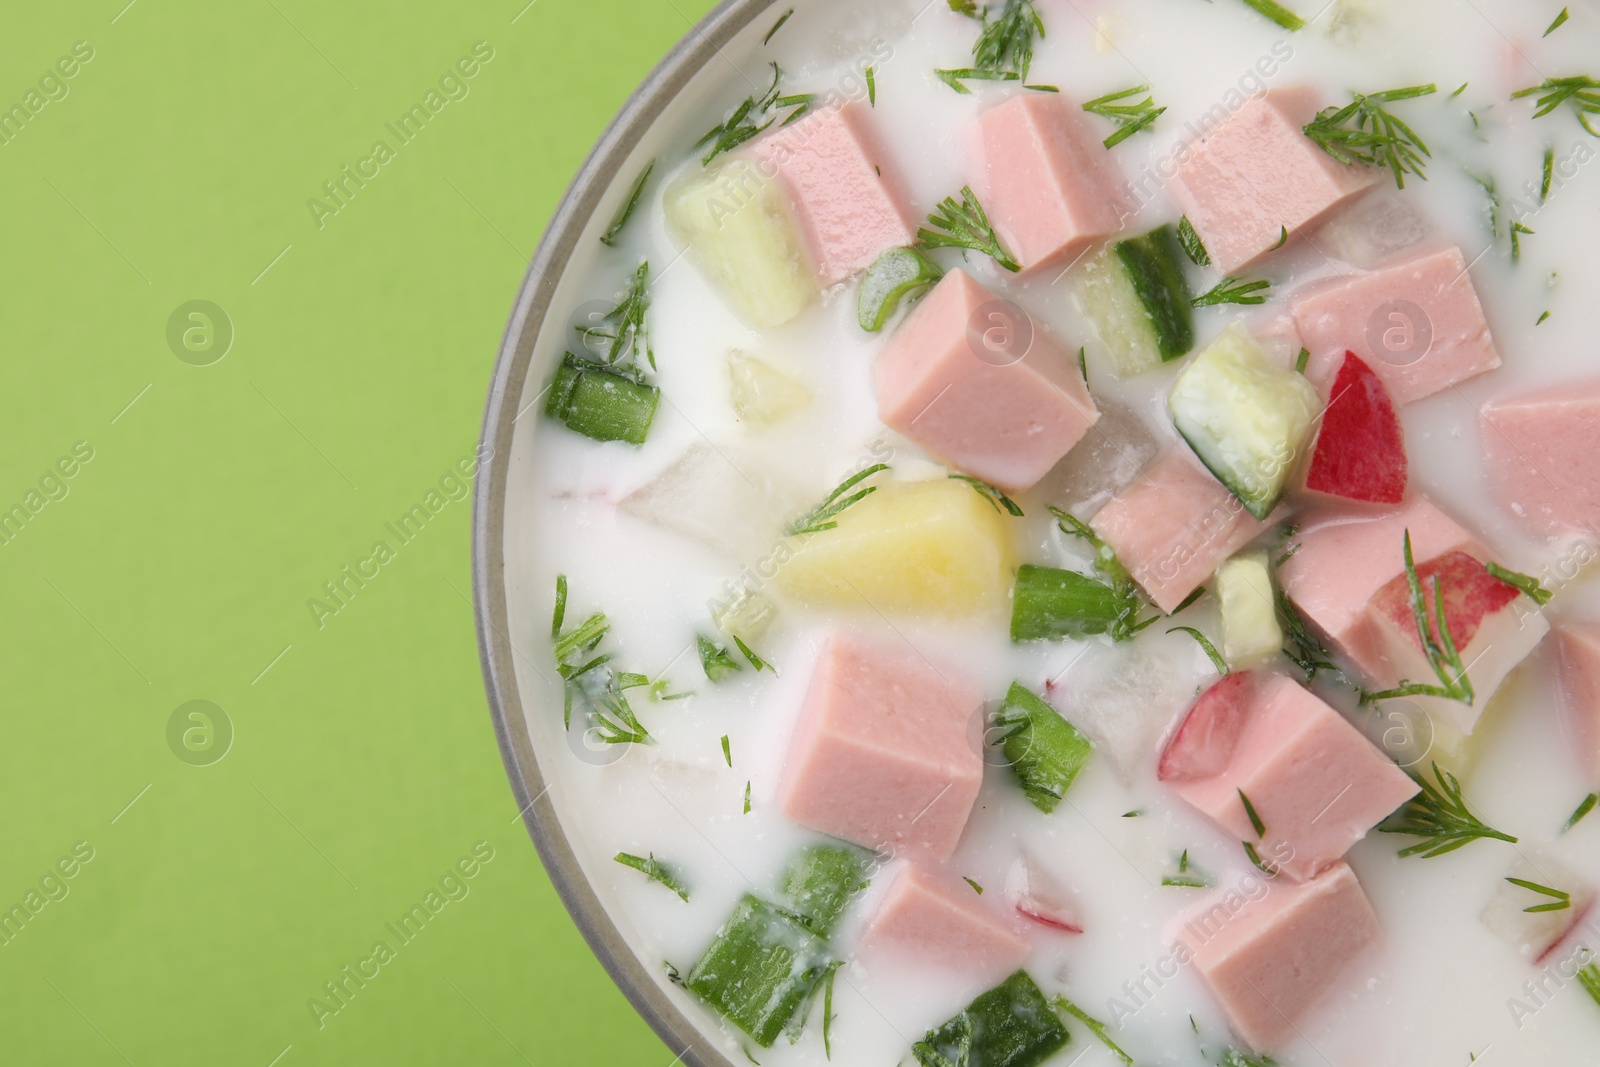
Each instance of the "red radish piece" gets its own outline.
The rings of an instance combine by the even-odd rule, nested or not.
[[[1214,777],[1225,771],[1231,760],[1249,714],[1256,688],[1254,672],[1238,671],[1227,675],[1204,692],[1195,702],[1162,752],[1158,769],[1158,778],[1163,781],[1195,781]]]
[[[1033,922],[1061,932],[1079,934],[1084,931],[1075,909],[1069,902],[1067,892],[1025,854],[1014,862],[1007,875],[1005,889],[1007,896],[1020,916]]]
[[[1517,588],[1489,574],[1483,562],[1466,553],[1456,550],[1422,564],[1415,568],[1422,587],[1430,633],[1438,641],[1434,587],[1436,578],[1443,597],[1445,620],[1455,645],[1464,652],[1472,643],[1485,619],[1506,607],[1521,594]],[[1403,574],[1390,581],[1372,599],[1373,609],[1410,637],[1418,650],[1422,650],[1421,636],[1416,627],[1407,577]]]
[[[1313,452],[1305,483],[1308,489],[1343,498],[1374,503],[1398,503],[1404,498],[1408,468],[1403,433],[1394,402],[1381,380],[1367,364],[1353,352],[1348,351],[1334,381]]]

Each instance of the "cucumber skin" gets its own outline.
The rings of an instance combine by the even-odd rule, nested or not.
[[[1169,362],[1188,353],[1194,345],[1192,298],[1182,264],[1182,251],[1172,226],[1168,223],[1140,237],[1117,242],[1113,247],[1124,272],[1152,326],[1162,361]]]
[[[959,1061],[967,1067],[1036,1067],[1070,1043],[1070,1034],[1036,984],[1025,971],[1018,970],[998,986],[978,996],[961,1013],[927,1035],[913,1046],[913,1055],[922,1067],[944,1067],[952,1062],[949,1053],[967,1046],[968,1057]]]
[[[659,402],[659,388],[607,368],[601,364],[567,353],[552,382],[545,409],[547,415],[557,419],[573,431],[598,441],[624,441],[638,446],[645,441]]]
[[[1200,461],[1241,503],[1256,520],[1265,521],[1285,491],[1296,462],[1306,442],[1322,400],[1313,387],[1298,372],[1274,366],[1244,328],[1236,322],[1182,371],[1167,401],[1175,427]],[[1230,450],[1227,431],[1250,423],[1253,418],[1258,431],[1281,429],[1270,450]],[[1255,433],[1259,446],[1268,444],[1261,432]],[[1218,418],[1215,409],[1226,409],[1227,419]],[[1282,425],[1270,426],[1271,418]]]
[[[1079,573],[1063,569],[1026,564],[1018,568],[1013,594],[1013,609],[1010,627],[1010,640],[1015,643],[1040,639],[1078,638],[1106,633],[1127,608],[1126,603],[1111,586]]]
[[[937,283],[943,276],[943,269],[924,253],[915,247],[897,247],[884,252],[871,266],[863,277],[858,292],[858,324],[866,332],[880,331],[898,309],[903,299],[919,293]]]
[[[997,714],[997,725],[1018,727],[1005,740],[1002,750],[1027,798],[1046,815],[1053,812],[1087,761],[1092,748],[1090,741],[1052,707],[1019,682],[1014,682]]]

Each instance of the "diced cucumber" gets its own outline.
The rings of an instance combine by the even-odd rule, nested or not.
[[[824,938],[830,936],[851,897],[866,886],[867,855],[858,848],[832,844],[811,846],[802,851],[791,863],[784,875],[780,889],[780,902],[815,933]]]
[[[764,327],[778,326],[798,315],[817,293],[817,285],[801,248],[787,205],[776,184],[747,159],[731,157],[703,171],[698,166],[668,187],[664,196],[665,217],[676,238],[686,246],[691,260],[702,273],[708,276],[753,324]]]
[[[1147,234],[1110,245],[1078,271],[1073,283],[1079,307],[1091,320],[1118,376],[1131,377],[1184,355],[1194,346],[1192,295],[1185,276],[1182,252],[1173,228],[1167,224]]]
[[[1264,520],[1279,500],[1305,446],[1320,406],[1320,397],[1307,380],[1291,368],[1275,365],[1240,323],[1231,325],[1183,370],[1168,399],[1176,428],[1204,464],[1243,504],[1252,517]]]
[[[918,248],[898,246],[881,254],[864,275],[858,291],[858,321],[862,329],[869,332],[881,330],[888,320],[898,309],[902,299],[927,288],[943,278],[943,269]]]
[[[545,410],[547,415],[557,419],[576,432],[600,441],[624,441],[638,445],[645,441],[659,401],[659,389],[632,375],[609,368],[602,364],[567,353],[551,385]]]
[[[1053,811],[1071,786],[1087,760],[1092,749],[1091,742],[1048,704],[1019,682],[1014,682],[996,715],[995,724],[1005,731],[1002,750],[1026,796],[1034,805],[1047,814]]]
[[[1276,604],[1267,553],[1253,552],[1240,555],[1224,563],[1217,571],[1215,587],[1221,610],[1224,656],[1229,666],[1236,669],[1256,666],[1279,653],[1283,646],[1283,634],[1276,615]]]
[[[685,987],[763,1047],[770,1047],[833,962],[827,943],[794,916],[747,893],[717,933],[707,950],[682,981]]]
[[[1078,638],[1107,632],[1129,609],[1129,601],[1109,585],[1079,573],[1063,569],[1025,564],[1018,569],[1014,586],[1010,636],[1013,643],[1041,639]]]
[[[913,1045],[913,1053],[921,1067],[1036,1067],[1068,1044],[1071,1035],[1030,976],[1020,969],[998,986],[978,996],[966,1009]]]

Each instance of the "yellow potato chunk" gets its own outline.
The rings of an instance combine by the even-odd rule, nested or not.
[[[776,585],[793,599],[817,607],[871,607],[887,614],[919,613],[958,618],[1003,607],[1012,577],[1012,557],[1007,519],[968,484],[950,478],[906,483],[888,483],[839,515],[836,528],[790,538],[786,546],[793,555],[777,569]]]
[[[766,328],[783,324],[798,315],[817,293],[817,286],[803,254],[784,199],[777,186],[746,159],[729,158],[705,170],[694,167],[666,190],[664,200],[666,220],[675,237],[686,246],[690,260],[752,324]]]

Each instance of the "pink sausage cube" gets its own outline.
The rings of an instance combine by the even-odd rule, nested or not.
[[[1592,531],[1600,524],[1600,465],[1593,463],[1593,451],[1600,438],[1600,378],[1567,384],[1521,396],[1493,400],[1481,410],[1482,443],[1490,480],[1503,504],[1537,533],[1553,533],[1563,528]]]
[[[1281,507],[1264,523],[1253,518],[1233,495],[1204,468],[1187,447],[1169,448],[1136,481],[1103,507],[1091,520],[1092,529],[1113,548],[1122,564],[1162,611],[1170,612],[1213,574],[1219,564],[1285,516]]]
[[[1404,571],[1403,538],[1409,528],[1416,563],[1422,565],[1449,552],[1461,551],[1484,558],[1486,551],[1474,537],[1425,498],[1419,497],[1396,509],[1381,511],[1332,509],[1309,517],[1295,537],[1300,549],[1277,570],[1280,583],[1302,615],[1333,642],[1335,648],[1365,670],[1382,663],[1383,645],[1373,630],[1369,606],[1376,593]]]
[[[1003,975],[1019,967],[1029,952],[1028,943],[984,904],[974,889],[963,882],[938,876],[916,866],[908,866],[892,881],[863,936],[864,946],[967,975]]]
[[[1300,550],[1278,571],[1284,588],[1299,610],[1366,674],[1376,689],[1390,688],[1404,680],[1436,685],[1438,678],[1424,655],[1404,572],[1403,538],[1409,528],[1418,575],[1424,590],[1430,631],[1437,639],[1432,585],[1437,577],[1444,597],[1445,619],[1475,692],[1473,704],[1427,696],[1411,698],[1432,715],[1463,733],[1470,733],[1490,698],[1509,672],[1532,652],[1550,627],[1535,603],[1487,572],[1484,561],[1493,558],[1475,539],[1426,500],[1419,498],[1396,511],[1338,515],[1307,527],[1299,534]]]
[[[837,634],[827,641],[816,666],[783,769],[779,795],[782,814],[806,826],[872,848],[939,862],[949,857],[959,841],[982,781],[981,728],[982,695],[978,688],[945,665],[937,666],[905,644],[885,644],[851,634]]]
[[[817,275],[823,286],[835,284],[870,266],[884,250],[913,243],[915,227],[900,196],[891,189],[893,182],[882,175],[888,163],[869,125],[864,108],[852,101],[839,107],[815,110],[790,126],[781,127],[756,142],[752,149],[765,174],[775,173],[790,202]]]
[[[1366,949],[1382,937],[1378,921],[1351,868],[1338,862],[1310,881],[1298,884],[1277,880],[1260,884],[1261,893],[1244,894],[1235,889],[1189,918],[1177,937],[1181,958],[1185,951],[1237,1034],[1259,1053],[1274,1049],[1296,1036],[1296,1026],[1345,977]]]
[[[1383,268],[1313,285],[1292,300],[1291,310],[1311,355],[1307,374],[1321,385],[1332,378],[1347,351],[1354,351],[1381,379],[1397,405],[1403,405],[1431,395],[1502,364],[1461,249],[1453,246],[1424,251]]]
[[[1292,679],[1281,675],[1250,671],[1227,676],[1212,689],[1226,689],[1218,709],[1205,693],[1190,714],[1216,719],[1221,729],[1193,730],[1181,726],[1162,761],[1164,769],[1174,766],[1171,749],[1201,736],[1204,758],[1189,758],[1183,763],[1200,771],[1197,777],[1167,777],[1172,790],[1239,840],[1252,843],[1265,860],[1296,881],[1309,879],[1344,855],[1366,832],[1418,792],[1418,785],[1335,710]],[[1259,837],[1239,794],[1246,796],[1266,830]]]
[[[1035,485],[1090,429],[1100,417],[1077,362],[1024,312],[983,287],[958,268],[947,273],[890,338],[875,367],[879,418],[944,462],[1007,491],[1021,492]]]
[[[1557,629],[1557,649],[1564,716],[1564,738],[1568,747],[1574,751],[1591,786],[1600,788],[1600,622],[1569,622]]]
[[[1070,263],[1091,244],[1121,229],[1125,201],[1118,188],[1121,178],[1111,153],[1106,151],[1081,108],[1056,94],[1031,94],[1015,97],[979,117],[979,135],[982,164],[977,184],[981,202],[1004,245],[1026,269]]]
[[[1171,184],[1173,195],[1198,233],[1218,270],[1230,275],[1280,246],[1285,227],[1291,235],[1318,224],[1331,210],[1372,183],[1382,172],[1338,163],[1302,133],[1302,127],[1314,119],[1320,107],[1317,89],[1302,86],[1273,90],[1256,97],[1186,148]]]

